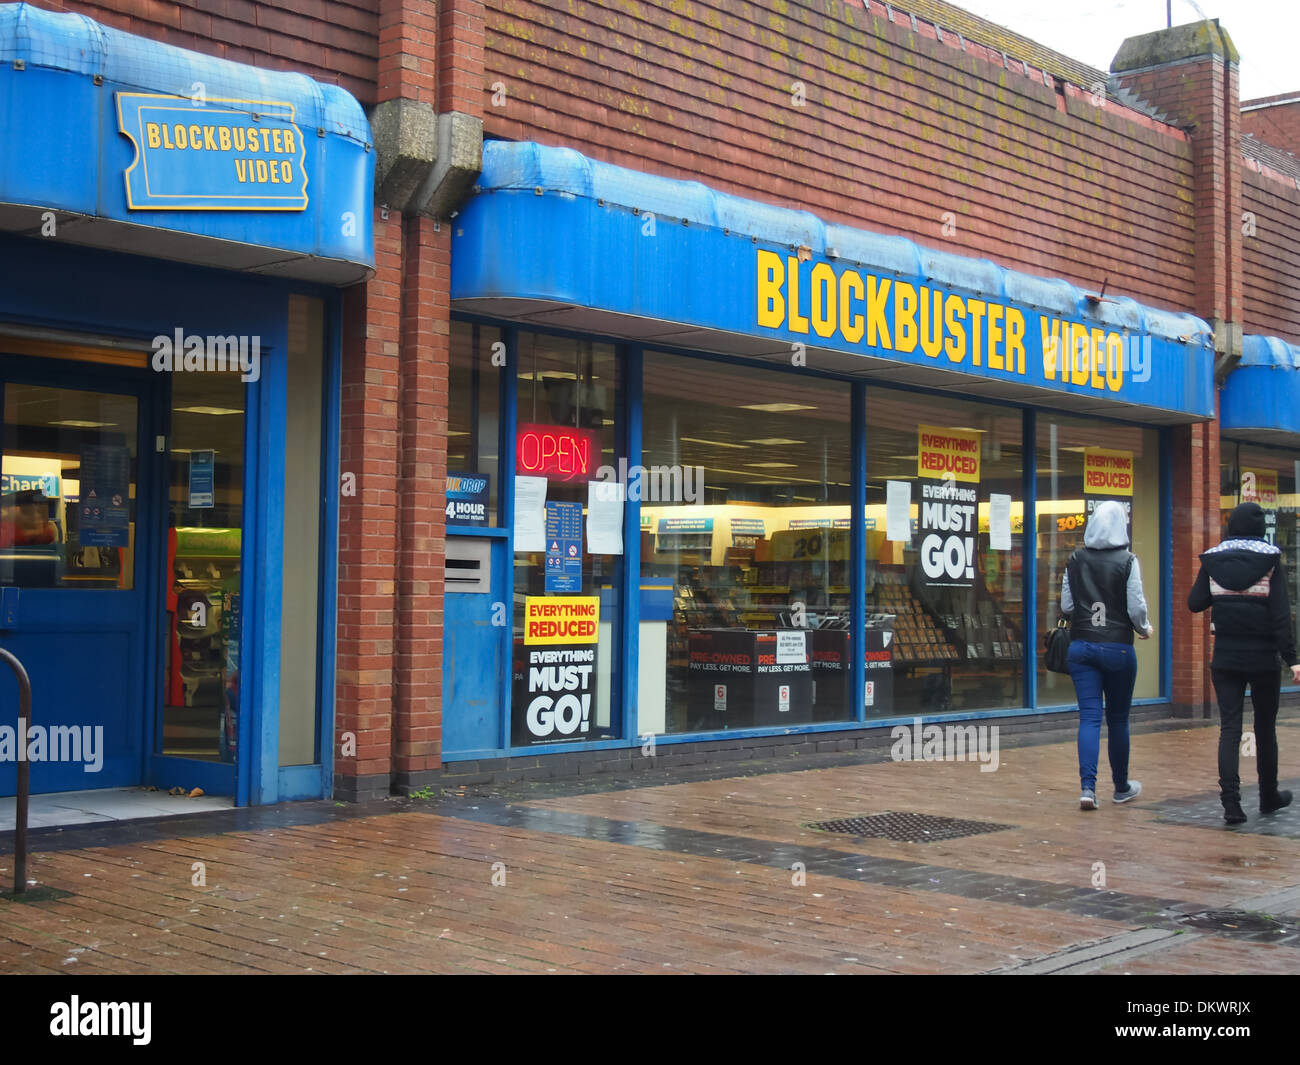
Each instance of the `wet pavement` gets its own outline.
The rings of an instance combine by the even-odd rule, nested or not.
[[[1071,731],[1002,738],[999,769],[985,774],[977,761],[891,762],[886,754],[807,755],[763,762],[449,791],[433,796],[356,805],[316,802],[31,832],[29,878],[48,891],[32,902],[0,901],[0,973],[423,972],[1295,973],[1300,970],[1300,809],[1260,817],[1249,758],[1242,758],[1247,825],[1225,829],[1214,787],[1217,729],[1165,722],[1135,730],[1131,771],[1145,786],[1137,802],[1079,812]],[[1284,786],[1300,789],[1300,710],[1286,710],[1280,735]],[[0,885],[12,881],[11,835],[0,834]],[[847,834],[814,827],[846,819]]]

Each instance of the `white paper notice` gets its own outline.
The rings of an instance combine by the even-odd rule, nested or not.
[[[886,538],[890,541],[911,542],[911,524],[910,513],[911,505],[910,482],[889,480],[887,484]]]
[[[514,552],[546,551],[545,530],[547,479],[543,477],[536,477],[517,475],[515,479]]]
[[[1011,525],[1010,510],[1011,498],[1009,494],[990,494],[989,509],[989,522],[990,550],[1007,551],[1011,550]]]
[[[621,555],[623,551],[623,539],[622,534],[623,518],[624,484],[617,482],[591,481],[589,485],[587,523],[587,548],[590,553],[604,555]]]
[[[808,662],[806,638],[806,632],[785,630],[777,632],[776,661],[777,665],[788,664],[804,664]]]

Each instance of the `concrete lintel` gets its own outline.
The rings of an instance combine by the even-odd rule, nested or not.
[[[1239,364],[1243,350],[1243,331],[1241,323],[1220,319],[1211,320],[1214,331],[1215,365],[1214,370],[1216,386],[1221,386],[1232,371]]]
[[[483,125],[481,119],[458,112],[447,112],[437,115],[437,149],[435,165],[415,197],[413,204],[414,209],[430,217],[441,220],[448,218],[457,211],[467,196],[482,168]]]
[[[1111,72],[1119,73],[1158,66],[1195,57],[1217,57],[1231,64],[1239,63],[1239,54],[1226,30],[1221,27],[1217,19],[1209,19],[1127,38],[1121,45],[1110,67]]]
[[[376,151],[375,200],[393,210],[403,211],[412,205],[413,198],[434,169],[438,154],[437,115],[428,103],[397,97],[377,105],[370,118]]]

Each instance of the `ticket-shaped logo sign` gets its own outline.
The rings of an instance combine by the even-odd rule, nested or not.
[[[174,95],[117,92],[119,130],[131,140],[137,152],[125,173],[127,204],[131,210],[302,211],[308,207],[305,137],[294,121],[294,107],[286,102],[213,98],[189,98]]]
[[[599,596],[531,596],[526,598],[524,626],[524,644],[529,645],[549,644],[558,645],[594,644],[598,642]]]
[[[978,433],[956,429],[946,429],[922,425],[918,427],[918,476],[923,479],[944,480],[950,478],[960,482],[978,483],[980,479],[980,438]]]
[[[1134,452],[1099,448],[1087,448],[1084,452],[1084,492],[1088,494],[1111,496],[1133,496]]]

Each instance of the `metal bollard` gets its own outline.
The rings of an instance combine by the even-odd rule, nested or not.
[[[28,803],[30,784],[30,765],[23,752],[19,752],[17,764],[17,779],[14,854],[14,895],[24,894],[26,887],[27,829]],[[8,664],[17,679],[19,690],[19,718],[22,724],[18,731],[20,743],[30,722],[31,704],[31,688],[28,674],[19,659],[6,649],[0,647],[0,660]]]

